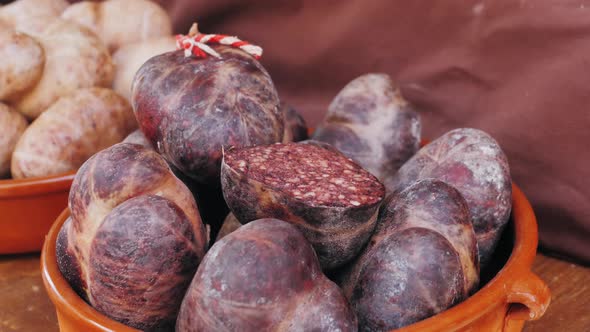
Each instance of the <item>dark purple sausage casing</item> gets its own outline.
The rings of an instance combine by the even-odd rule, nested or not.
[[[170,52],[153,57],[142,66],[135,76],[132,88],[132,101],[135,114],[142,131],[159,153],[178,169],[200,183],[218,186],[222,148],[232,146],[240,147],[254,145],[263,145],[282,141],[284,133],[284,115],[279,109],[279,99],[273,83],[269,75],[259,62],[241,50],[223,46],[210,46],[220,54],[221,58],[210,56],[206,58],[185,57],[183,51]]]
[[[384,187],[375,177],[341,154],[313,144],[289,143],[229,150],[225,152],[221,173],[221,180],[224,198],[234,214],[242,224],[261,218],[279,218],[296,225],[302,232],[317,252],[322,268],[326,270],[335,268],[354,258],[365,244],[374,228],[378,209],[384,197]]]
[[[183,296],[207,248],[206,232],[192,194],[180,180],[175,177],[163,158],[154,151],[137,144],[120,143],[98,153],[85,162],[76,174],[70,191],[69,204],[71,216],[60,229],[56,243],[56,253],[58,266],[64,277],[78,294],[99,311],[112,319],[142,330],[172,330]]]
[[[219,184],[212,186],[206,186],[198,183],[193,179],[187,176],[179,170],[173,165],[169,164],[173,172],[190,190],[197,201],[201,215],[202,221],[210,226],[209,230],[214,237],[220,229],[222,220],[229,210],[225,202],[221,193],[221,189]],[[152,144],[139,129],[138,129],[125,138],[123,143],[139,144],[149,149],[154,150]]]
[[[204,331],[340,331],[344,332],[357,331],[356,319],[340,289],[322,274],[318,260],[312,248],[297,228],[286,222],[274,219],[260,219],[243,226],[214,244],[205,257],[195,276],[183,301],[177,322],[177,332]]]
[[[469,206],[475,231],[478,241],[480,260],[482,267],[486,265],[494,251],[497,242],[510,216],[512,191],[510,171],[507,158],[497,142],[489,134],[477,129],[461,128],[450,131],[424,147],[401,168],[395,178],[385,184],[389,191],[399,191],[410,185],[417,180],[427,178],[436,178],[451,185],[461,192]]]
[[[306,123],[302,116],[295,110],[292,106],[285,103],[281,103],[280,107],[285,117],[285,129],[282,143],[297,142],[302,141],[308,139],[308,128]]]
[[[445,183],[435,180],[427,179],[418,182],[401,192],[389,197],[380,210],[377,227],[367,246],[356,260],[346,268],[341,279],[341,285],[359,319],[359,325],[362,331],[382,331],[402,327],[426,318],[446,309],[464,299],[477,288],[479,280],[479,265],[477,253],[477,244],[466,202],[458,191]]]
[[[396,171],[419,149],[421,126],[418,113],[413,110],[411,105],[403,98],[399,89],[394,89],[393,84],[389,76],[385,74],[367,74],[357,78],[346,85],[335,98],[330,105],[326,116],[313,135],[313,139],[329,143],[384,182],[395,175]]]
[[[89,258],[92,280],[89,286],[89,295],[95,308],[125,324],[144,330],[173,330],[181,301],[190,283],[192,274],[196,272],[200,259],[198,252],[194,247],[195,237],[190,223],[180,208],[168,199],[153,195],[143,195],[129,200],[118,206],[107,216],[96,232]],[[176,241],[164,240],[177,237]],[[117,305],[123,301],[125,306]]]

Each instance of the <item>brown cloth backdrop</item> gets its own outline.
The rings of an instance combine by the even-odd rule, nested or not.
[[[542,247],[590,264],[590,37],[590,1],[550,0],[431,1],[383,0],[323,0],[276,1],[269,0],[161,1],[174,18],[176,32],[185,32],[193,21],[199,21],[202,32],[231,34],[261,45],[265,50],[262,61],[273,77],[282,98],[300,110],[312,126],[321,119],[332,97],[351,79],[368,71],[389,73],[401,86],[406,97],[421,109],[425,137],[434,138],[455,127],[476,127],[491,133],[500,143],[508,155],[514,180],[521,186],[532,202],[539,221]]]

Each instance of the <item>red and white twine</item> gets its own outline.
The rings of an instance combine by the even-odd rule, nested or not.
[[[207,54],[215,57],[220,58],[220,54],[207,44],[218,44],[225,45],[240,49],[253,56],[254,58],[259,59],[262,55],[263,51],[261,47],[254,45],[231,36],[216,34],[202,34],[198,33],[194,36],[178,35],[176,36],[177,46],[178,49],[184,49],[185,58],[193,55],[197,57],[203,58],[207,57]]]

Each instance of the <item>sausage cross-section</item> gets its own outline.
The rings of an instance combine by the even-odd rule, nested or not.
[[[227,150],[224,155],[221,172],[221,179],[224,197],[229,207],[242,224],[261,218],[278,218],[297,225],[314,247],[319,257],[323,269],[330,269],[340,266],[354,257],[363,247],[375,226],[376,214],[385,194],[384,186],[374,176],[340,153],[329,150],[313,144],[287,143]]]

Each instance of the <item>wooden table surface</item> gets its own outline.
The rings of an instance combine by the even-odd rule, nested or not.
[[[38,254],[19,256],[0,256],[0,332],[19,331],[44,331],[48,332],[59,331],[53,306],[45,292],[40,273]],[[538,254],[533,269],[550,287],[552,294],[552,301],[545,315],[540,320],[526,323],[524,331],[529,332],[590,332],[590,269],[567,262],[544,256]]]

